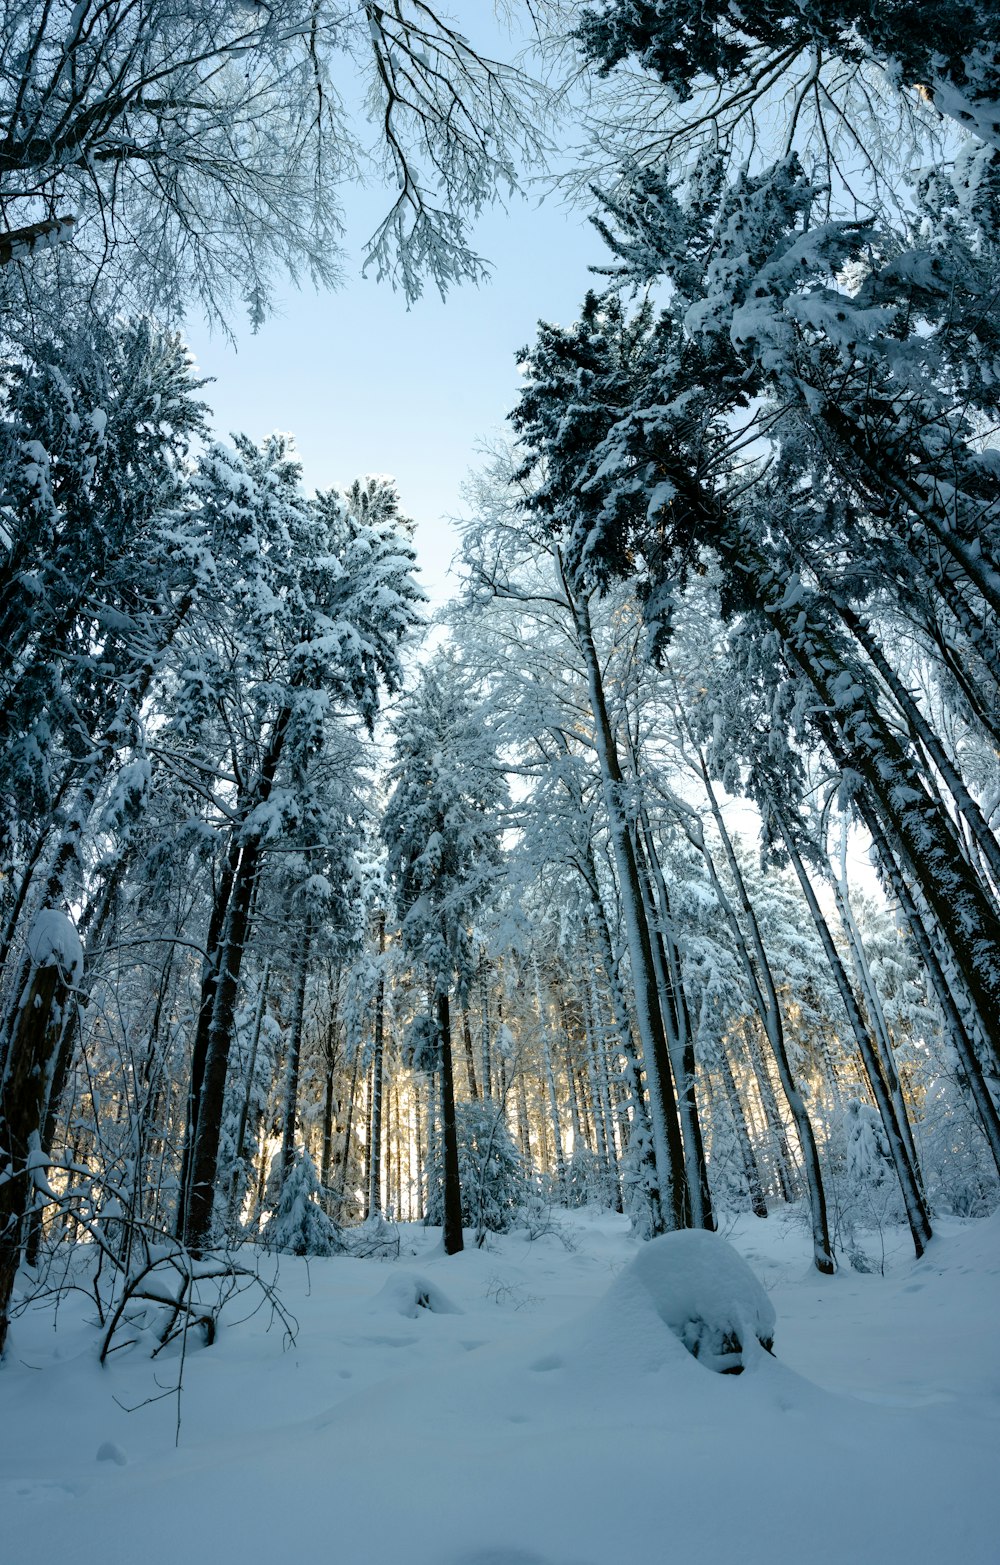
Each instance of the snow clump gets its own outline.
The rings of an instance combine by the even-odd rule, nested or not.
[[[70,984],[78,984],[83,974],[84,961],[82,946],[75,928],[66,915],[54,909],[44,908],[37,913],[29,930],[26,943],[30,961],[36,968],[58,966],[65,981]]]
[[[754,1338],[769,1352],[773,1345],[776,1313],[767,1292],[743,1258],[720,1236],[702,1229],[672,1232],[647,1242],[619,1278],[615,1290],[619,1295],[646,1294],[659,1317],[699,1362],[720,1373],[741,1374],[747,1344]]]
[[[461,1310],[436,1284],[420,1274],[409,1272],[400,1272],[390,1277],[373,1301],[376,1308],[412,1319],[417,1319],[421,1310],[439,1314],[461,1314]]]

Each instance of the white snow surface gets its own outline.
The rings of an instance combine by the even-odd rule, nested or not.
[[[78,1293],[17,1317],[0,1374],[0,1560],[6,1565],[58,1558],[90,1565],[267,1565],[288,1560],[357,1560],[369,1565],[798,1565],[996,1565],[996,1478],[1000,1453],[1000,1219],[944,1223],[921,1263],[907,1257],[903,1234],[890,1235],[885,1274],[821,1276],[809,1266],[805,1229],[782,1218],[741,1220],[727,1238],[767,1291],[763,1299],[730,1257],[747,1295],[737,1307],[741,1324],[777,1317],[774,1359],[755,1349],[742,1376],[717,1375],[687,1352],[667,1322],[696,1302],[704,1317],[717,1303],[721,1240],[705,1239],[701,1260],[678,1267],[675,1240],[642,1249],[612,1213],[560,1214],[561,1234],[511,1234],[447,1258],[434,1229],[402,1228],[400,1260],[281,1258],[281,1290],[300,1322],[297,1342],[287,1347],[264,1313],[222,1329],[214,1346],[187,1354],[178,1448],[174,1444],[177,1398],[138,1405],[175,1381],[179,1358],[123,1351],[99,1368],[92,1308]],[[438,1292],[454,1313],[415,1303]]]

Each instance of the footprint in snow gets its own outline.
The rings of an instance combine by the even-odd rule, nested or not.
[[[563,1367],[563,1362],[561,1358],[554,1354],[550,1354],[539,1358],[530,1364],[529,1368],[533,1371],[538,1372],[553,1371]]]
[[[27,1477],[28,1478],[14,1478],[0,1481],[0,1512],[5,1501],[9,1499],[47,1502],[74,1499],[79,1491],[72,1486],[47,1479]]]

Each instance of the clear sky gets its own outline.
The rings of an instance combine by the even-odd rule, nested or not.
[[[308,488],[321,488],[371,471],[391,474],[398,482],[404,510],[418,522],[416,541],[425,589],[436,604],[449,594],[444,574],[457,543],[445,519],[461,510],[460,486],[476,459],[477,442],[500,429],[517,393],[516,349],[533,340],[538,318],[567,322],[576,317],[586,288],[594,283],[587,266],[604,259],[603,243],[582,214],[567,211],[556,199],[519,201],[487,213],[476,232],[477,249],[494,263],[493,279],[485,286],[455,288],[444,303],[432,288],[408,310],[401,294],[360,274],[360,251],[385,204],[382,194],[372,189],[352,198],[346,282],[338,292],[317,295],[312,289],[287,289],[278,314],[254,336],[236,323],[237,347],[192,321],[186,331],[202,373],[216,379],[206,392],[220,436],[239,428],[258,440],[276,428],[295,434]]]

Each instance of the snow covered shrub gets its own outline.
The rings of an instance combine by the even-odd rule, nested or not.
[[[527,1192],[527,1186],[522,1161],[509,1132],[502,1110],[490,1100],[456,1103],[456,1114],[463,1225],[482,1231],[506,1232],[514,1225]],[[443,1219],[443,1181],[439,1143],[435,1146],[426,1219],[429,1224],[440,1224]]]
[[[633,1127],[621,1169],[623,1210],[630,1220],[633,1234],[641,1240],[650,1239],[656,1230],[655,1219],[658,1215],[659,1199],[654,1157],[648,1125],[638,1120]]]
[[[566,1165],[564,1184],[564,1201],[566,1206],[571,1209],[584,1207],[594,1201],[604,1202],[606,1194],[605,1185],[605,1175],[597,1155],[583,1144],[578,1144]]]
[[[293,1163],[283,1182],[277,1209],[263,1231],[262,1242],[270,1249],[301,1256],[328,1256],[341,1250],[343,1246],[340,1228],[324,1212],[317,1199],[321,1189],[315,1166],[308,1152],[296,1151]]]
[[[554,1235],[560,1239],[567,1248],[575,1248],[559,1221],[555,1204],[538,1188],[528,1191],[516,1215],[516,1226],[525,1231],[529,1240],[534,1241],[549,1235]]]
[[[881,1267],[881,1261],[868,1256],[860,1235],[865,1232],[881,1234],[886,1226],[894,1226],[905,1221],[900,1189],[883,1125],[877,1112],[871,1105],[850,1098],[843,1111],[834,1116],[830,1128],[827,1162],[827,1195],[835,1246],[846,1256],[855,1271],[867,1272]]]
[[[421,1274],[401,1270],[389,1277],[373,1301],[373,1310],[398,1315],[411,1319],[418,1319],[421,1310],[441,1314],[461,1314],[462,1310],[436,1283]]]
[[[776,1314],[767,1293],[744,1259],[722,1237],[702,1229],[671,1232],[648,1242],[617,1280],[614,1291],[623,1297],[640,1290],[646,1294],[660,1318],[699,1362],[720,1373],[737,1374],[743,1371],[745,1346],[753,1337],[769,1352],[773,1345]]]
[[[935,1209],[961,1217],[985,1217],[994,1211],[1000,1199],[1000,1188],[985,1139],[957,1082],[942,1074],[930,1079],[922,1104],[922,1122],[919,1127],[920,1146],[928,1195]]]

